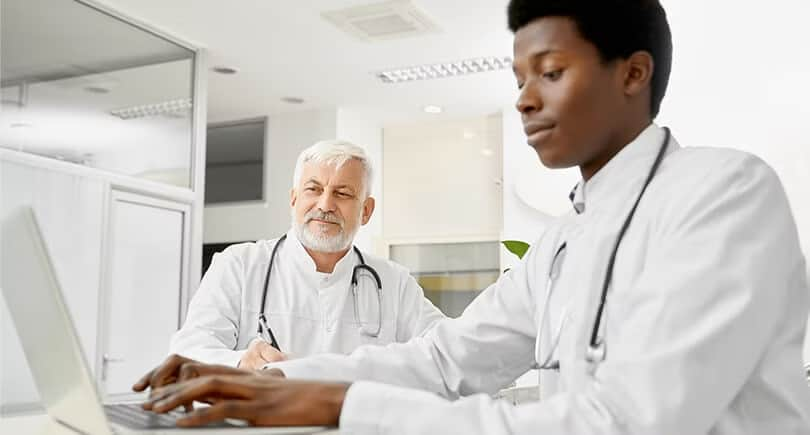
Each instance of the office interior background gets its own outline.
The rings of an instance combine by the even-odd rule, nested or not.
[[[290,227],[289,194],[296,157],[301,150],[322,139],[343,138],[367,147],[376,169],[373,190],[378,210],[356,238],[357,247],[405,264],[423,285],[428,296],[451,316],[457,316],[475,295],[518,259],[500,246],[503,239],[534,241],[549,220],[570,210],[567,194],[578,180],[578,170],[551,171],[543,168],[526,142],[514,104],[517,93],[510,66],[511,34],[506,30],[505,0],[280,0],[174,0],[1,0],[0,214],[27,203],[36,211],[84,351],[106,399],[127,399],[132,381],[163,358],[211,254],[232,243],[277,237]],[[803,250],[810,253],[810,58],[808,54],[810,3],[803,0],[740,1],[716,0],[709,2],[662,0],[672,24],[675,52],[671,83],[657,123],[670,126],[681,144],[738,148],[757,154],[774,167],[785,185],[798,225]],[[38,409],[38,397],[4,302],[0,303],[0,411],[6,415]],[[805,343],[804,360],[810,363],[810,342]]]

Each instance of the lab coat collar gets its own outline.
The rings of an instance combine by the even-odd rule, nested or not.
[[[646,129],[642,131],[639,135],[616,154],[612,159],[587,181],[581,180],[568,195],[577,214],[583,214],[586,210],[586,203],[588,209],[593,209],[611,198],[611,192],[617,184],[623,184],[622,181],[642,173],[645,174],[658,151],[665,134],[664,130],[652,122]]]
[[[316,264],[298,238],[294,228],[291,228],[287,233],[286,245],[285,250],[290,257],[295,259],[296,263],[303,268],[303,270],[314,274],[317,270]],[[333,276],[340,276],[354,265],[351,257],[355,256],[351,247],[350,249],[337,263],[332,273]]]

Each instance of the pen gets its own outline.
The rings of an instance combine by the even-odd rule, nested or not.
[[[276,349],[276,350],[281,351],[279,346],[272,331],[267,322],[265,315],[262,313],[259,317],[258,337],[266,342]]]

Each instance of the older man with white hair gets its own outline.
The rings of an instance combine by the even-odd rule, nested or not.
[[[352,242],[359,228],[368,222],[374,210],[375,202],[371,195],[372,166],[363,148],[344,141],[322,141],[304,150],[297,160],[290,197],[292,228],[281,238],[233,245],[215,256],[190,304],[185,324],[172,339],[171,352],[203,362],[257,369],[269,362],[321,353],[350,353],[360,345],[404,342],[423,333],[445,316],[424,297],[423,291],[406,269],[399,265],[354,248]]]

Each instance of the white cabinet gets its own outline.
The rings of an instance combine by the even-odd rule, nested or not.
[[[106,242],[104,293],[102,299],[104,306],[100,332],[99,364],[101,368],[100,376],[106,395],[114,397],[131,393],[131,386],[138,378],[165,358],[167,354],[170,337],[179,327],[185,284],[184,279],[188,255],[187,242],[189,235],[189,207],[181,203],[156,199],[147,196],[112,190]]]

